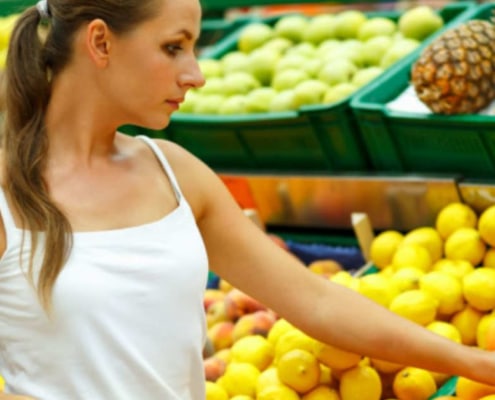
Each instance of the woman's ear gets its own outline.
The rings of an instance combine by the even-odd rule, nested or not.
[[[104,67],[107,65],[110,48],[110,42],[111,34],[107,24],[102,19],[95,19],[88,24],[86,31],[86,46],[90,56],[97,66]]]

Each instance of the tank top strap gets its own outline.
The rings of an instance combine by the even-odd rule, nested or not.
[[[15,222],[8,203],[4,188],[0,185],[0,212],[3,222],[6,233],[8,234],[9,231],[16,228]]]
[[[170,181],[172,185],[176,195],[179,202],[182,197],[182,193],[174,173],[170,165],[163,152],[159,147],[154,140],[147,136],[143,135],[139,135],[135,137],[142,140],[152,149],[152,150],[160,162]]]

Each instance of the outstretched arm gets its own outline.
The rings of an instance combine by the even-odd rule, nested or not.
[[[359,354],[454,375],[459,375],[495,385],[495,354],[455,343],[391,312],[384,307],[347,288],[313,274],[293,256],[274,244],[272,240],[245,216],[217,175],[196,159],[176,149],[178,153],[171,157],[176,161],[175,169],[184,192],[194,211],[207,248],[211,269],[235,286],[254,297],[311,336],[322,341]]]

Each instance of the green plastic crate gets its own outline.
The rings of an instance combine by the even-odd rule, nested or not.
[[[233,116],[199,115],[175,113],[165,133],[169,138],[186,148],[213,168],[221,170],[234,170],[276,172],[299,172],[316,173],[339,172],[343,173],[369,171],[372,167],[350,106],[352,96],[338,102],[327,105],[306,106],[297,111],[278,113],[253,114]],[[448,25],[474,6],[472,2],[451,3],[439,11]],[[219,43],[209,56],[213,58],[219,58],[228,52],[236,48],[239,35],[242,29],[238,30]],[[382,12],[367,13],[370,17],[379,15],[397,19],[401,13],[396,11]],[[280,16],[262,19],[273,25]],[[364,88],[360,88],[354,95],[360,92]]]
[[[413,64],[419,56],[423,46],[381,76],[356,96],[351,103],[351,107],[356,117],[374,169],[381,172],[444,173],[452,173],[471,178],[492,178],[495,173],[495,117],[486,115],[439,115],[402,112],[388,109],[385,105],[401,94],[409,85],[410,71]],[[487,2],[467,11],[457,22],[467,21],[473,19],[490,19],[495,5]]]

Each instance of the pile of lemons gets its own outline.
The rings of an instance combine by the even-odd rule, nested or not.
[[[437,214],[434,226],[422,226],[405,233],[389,229],[377,234],[371,244],[370,255],[377,272],[358,276],[342,270],[327,278],[358,292],[398,314],[415,322],[438,334],[460,343],[490,349],[486,333],[491,328],[495,333],[495,205],[478,214],[465,203],[450,203]],[[279,318],[266,336],[252,335],[235,341],[232,347],[212,356],[225,359],[225,373],[216,380],[206,382],[207,400],[378,400],[382,399],[415,400],[426,400],[437,393],[439,388],[451,377],[430,371],[368,358],[332,347],[308,336],[285,320]],[[482,388],[460,376],[457,381],[458,397],[450,396],[444,398],[452,399],[495,399],[495,387]]]

